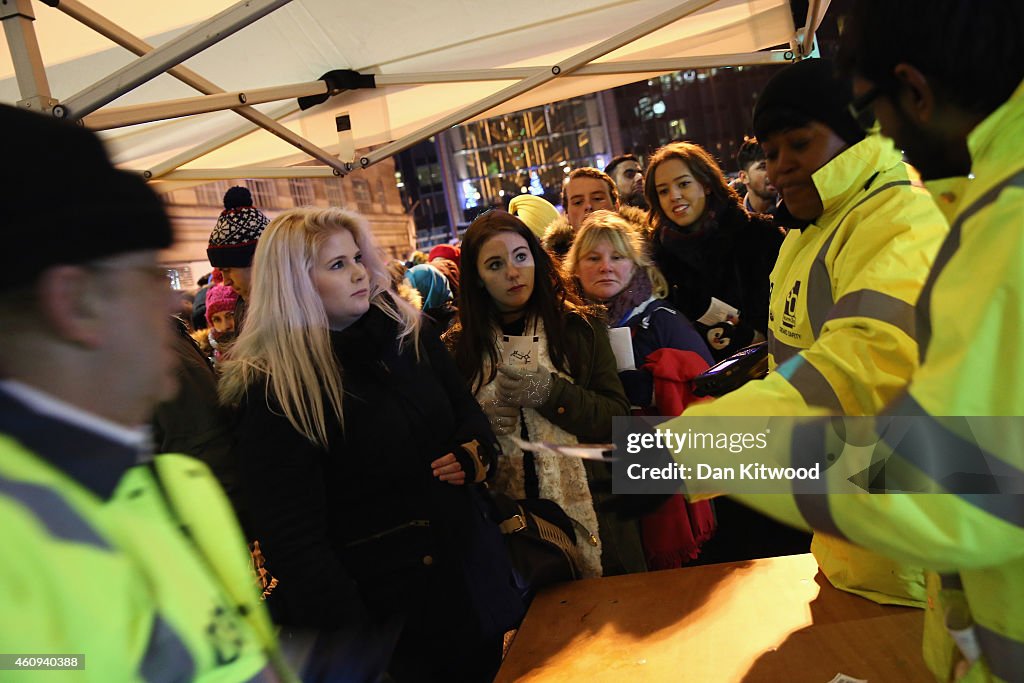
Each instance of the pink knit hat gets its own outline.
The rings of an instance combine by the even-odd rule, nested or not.
[[[212,317],[215,313],[227,311],[234,311],[238,298],[237,293],[230,287],[218,284],[209,288],[206,293],[206,309],[205,314],[208,325],[213,327]]]

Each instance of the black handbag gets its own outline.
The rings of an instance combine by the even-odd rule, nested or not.
[[[505,541],[516,576],[525,599],[530,600],[536,592],[549,585],[581,578],[581,563],[575,528],[578,524],[555,501],[539,498],[514,499],[506,495],[490,491],[490,498],[496,513],[496,520]],[[586,531],[586,541],[596,545],[598,540]]]

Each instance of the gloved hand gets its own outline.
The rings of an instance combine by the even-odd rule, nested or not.
[[[540,407],[546,403],[551,394],[553,381],[551,371],[542,370],[534,372],[522,370],[498,364],[497,391],[499,400],[510,405],[534,408]]]
[[[509,405],[495,400],[484,403],[482,407],[490,422],[492,430],[496,436],[508,434],[515,432],[519,419],[520,411],[517,406]]]

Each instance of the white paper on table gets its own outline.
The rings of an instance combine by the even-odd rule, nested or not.
[[[530,442],[510,435],[511,440],[523,451],[537,451],[543,449],[561,455],[583,459],[609,462],[617,459],[614,457],[606,457],[601,453],[614,451],[615,444],[588,444],[560,445],[549,442]]]
[[[503,335],[501,346],[501,362],[507,366],[529,371],[536,372],[539,368],[539,336],[519,336]]]
[[[609,333],[610,343],[616,359],[618,371],[636,369],[632,343],[632,335],[630,327],[623,327],[610,328]]]
[[[704,325],[711,326],[725,321],[730,317],[739,318],[739,310],[727,303],[716,298],[712,297],[711,302],[705,313],[696,321]]]

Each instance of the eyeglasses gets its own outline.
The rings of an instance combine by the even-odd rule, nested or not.
[[[851,101],[848,106],[848,111],[855,121],[862,126],[865,130],[869,129],[874,125],[875,119],[873,108],[873,104],[876,99],[883,94],[883,90],[879,86],[875,86]]]

